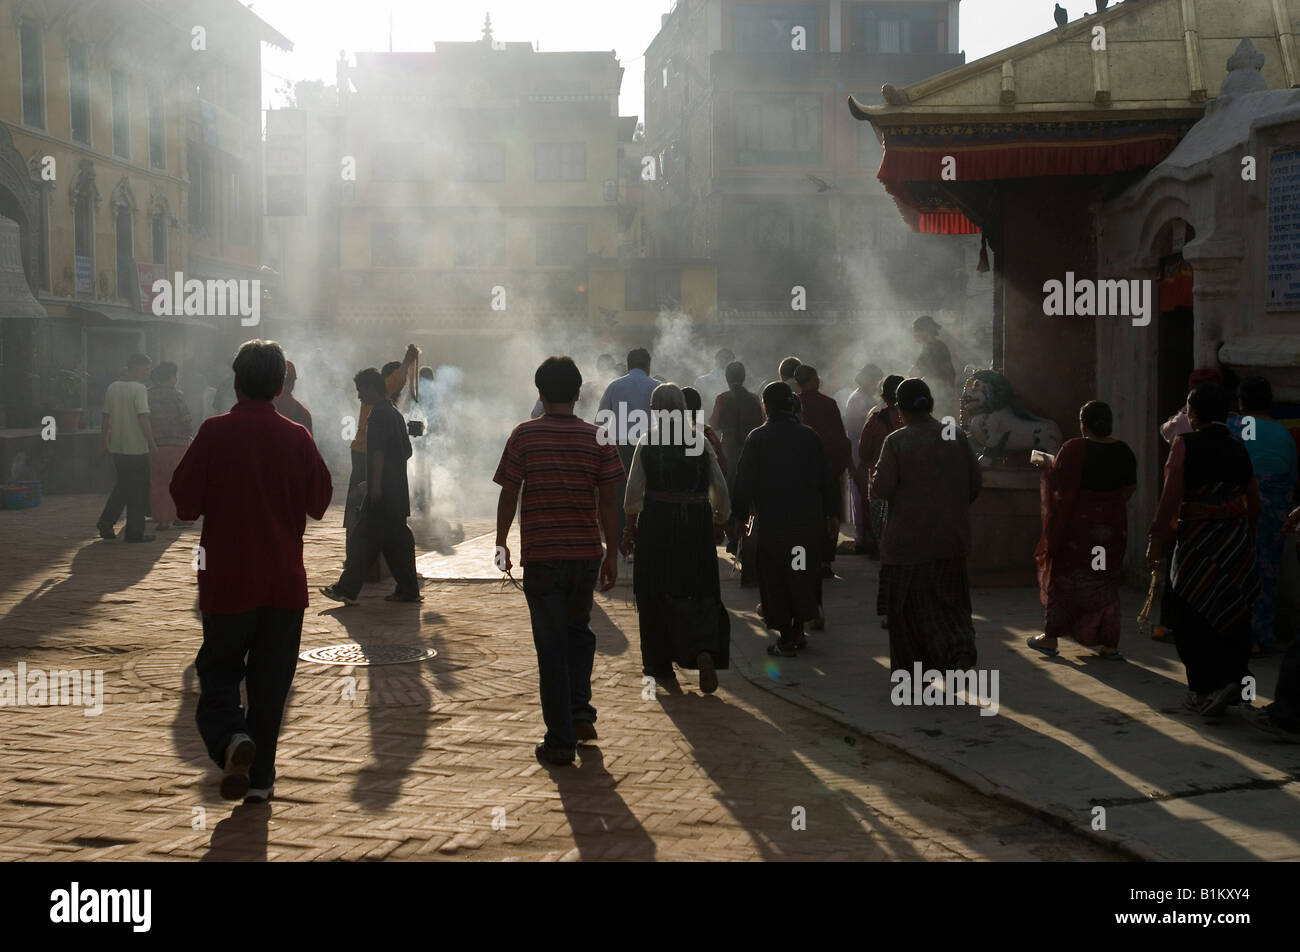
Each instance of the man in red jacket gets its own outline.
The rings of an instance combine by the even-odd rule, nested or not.
[[[837,510],[842,519],[842,479],[851,464],[852,447],[846,432],[839,407],[834,399],[820,392],[820,379],[816,369],[804,363],[795,372],[801,406],[800,421],[815,431],[821,437],[835,485],[841,487]],[[822,552],[822,574],[825,579],[834,577],[832,563],[835,557],[837,538],[828,538]]]
[[[205,519],[196,559],[204,639],[194,664],[201,688],[195,719],[210,756],[223,770],[222,797],[263,803],[272,796],[276,746],[285,704],[295,672],[304,613],[308,600],[302,547],[306,516],[321,520],[332,498],[332,480],[309,432],[277,413],[272,400],[280,393],[287,370],[283,349],[273,341],[251,340],[242,345],[233,363],[237,403],[229,412],[205,421],[175,471],[169,487],[181,520]],[[240,706],[240,681],[246,681],[247,711]]]

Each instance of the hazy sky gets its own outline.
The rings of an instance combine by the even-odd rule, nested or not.
[[[392,15],[392,48],[397,51],[429,51],[437,40],[479,40],[485,12],[491,12],[494,36],[499,40],[535,42],[542,51],[595,50],[613,49],[625,69],[619,110],[622,115],[643,115],[643,53],[659,29],[661,15],[671,9],[671,0],[484,0],[479,4],[442,0],[259,0],[247,5],[294,44],[293,54],[263,46],[263,106],[284,102],[277,92],[286,78],[334,81],[337,53],[389,49],[389,11]],[[960,43],[968,62],[1054,28],[1052,0],[961,0]],[[1065,0],[1072,20],[1093,9],[1093,0]]]

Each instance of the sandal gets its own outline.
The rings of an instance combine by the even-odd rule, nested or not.
[[[1059,654],[1059,650],[1055,648],[1050,649],[1038,643],[1038,639],[1043,636],[1032,636],[1027,639],[1026,643],[1030,648],[1039,652],[1049,657],[1057,657]]]

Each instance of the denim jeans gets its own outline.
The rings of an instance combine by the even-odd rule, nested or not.
[[[524,567],[522,584],[529,609],[538,661],[541,701],[546,730],[545,745],[562,753],[574,752],[577,742],[574,724],[579,721],[596,722],[596,710],[591,704],[591,679],[596,639],[589,626],[595,586],[599,577],[600,560],[528,562]]]
[[[226,615],[203,614],[203,641],[194,665],[201,689],[195,716],[198,729],[213,762],[223,767],[227,747],[235,733],[247,733],[257,747],[249,776],[252,788],[268,788],[274,784],[276,748],[286,701],[296,669],[304,611],[260,607],[250,612]],[[248,704],[246,712],[241,706],[240,683],[245,680]]]

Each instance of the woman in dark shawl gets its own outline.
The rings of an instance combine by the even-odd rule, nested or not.
[[[1154,571],[1172,548],[1171,576],[1177,614],[1174,623],[1177,650],[1187,673],[1189,692],[1185,707],[1209,717],[1222,715],[1228,706],[1242,701],[1243,679],[1248,677],[1251,642],[1251,607],[1261,588],[1255,562],[1254,530],[1260,515],[1260,495],[1248,453],[1227,428],[1228,398],[1222,386],[1202,383],[1187,397],[1187,416],[1193,431],[1174,438],[1166,468],[1164,491],[1150,529],[1147,560]]]
[[[726,481],[711,443],[692,437],[685,396],[675,384],[662,384],[651,393],[650,409],[655,429],[641,439],[634,452],[628,478],[625,500],[627,519],[622,548],[625,554],[635,548],[633,587],[638,612],[643,672],[671,691],[678,686],[673,665],[698,670],[701,691],[711,694],[718,686],[716,670],[729,668],[729,617],[721,599],[714,526],[727,520],[730,508]],[[699,455],[687,454],[687,445],[703,446]],[[662,424],[675,419],[682,429]]]
[[[1121,659],[1118,647],[1121,630],[1119,598],[1122,565],[1127,539],[1127,501],[1136,489],[1136,459],[1129,446],[1111,437],[1113,418],[1109,405],[1092,400],[1079,411],[1082,437],[1067,441],[1043,474],[1041,490],[1043,531],[1036,554],[1041,601],[1045,611],[1044,633],[1028,640],[1030,647],[1055,657],[1059,637],[1070,637],[1108,659]]]
[[[911,672],[914,664],[941,671],[974,669],[977,658],[966,561],[971,548],[970,506],[982,489],[982,475],[971,446],[962,430],[951,431],[931,414],[935,402],[925,381],[913,378],[898,384],[897,399],[905,425],[886,437],[870,486],[871,497],[889,501],[889,514],[881,544],[881,598],[887,614],[892,669]]]

